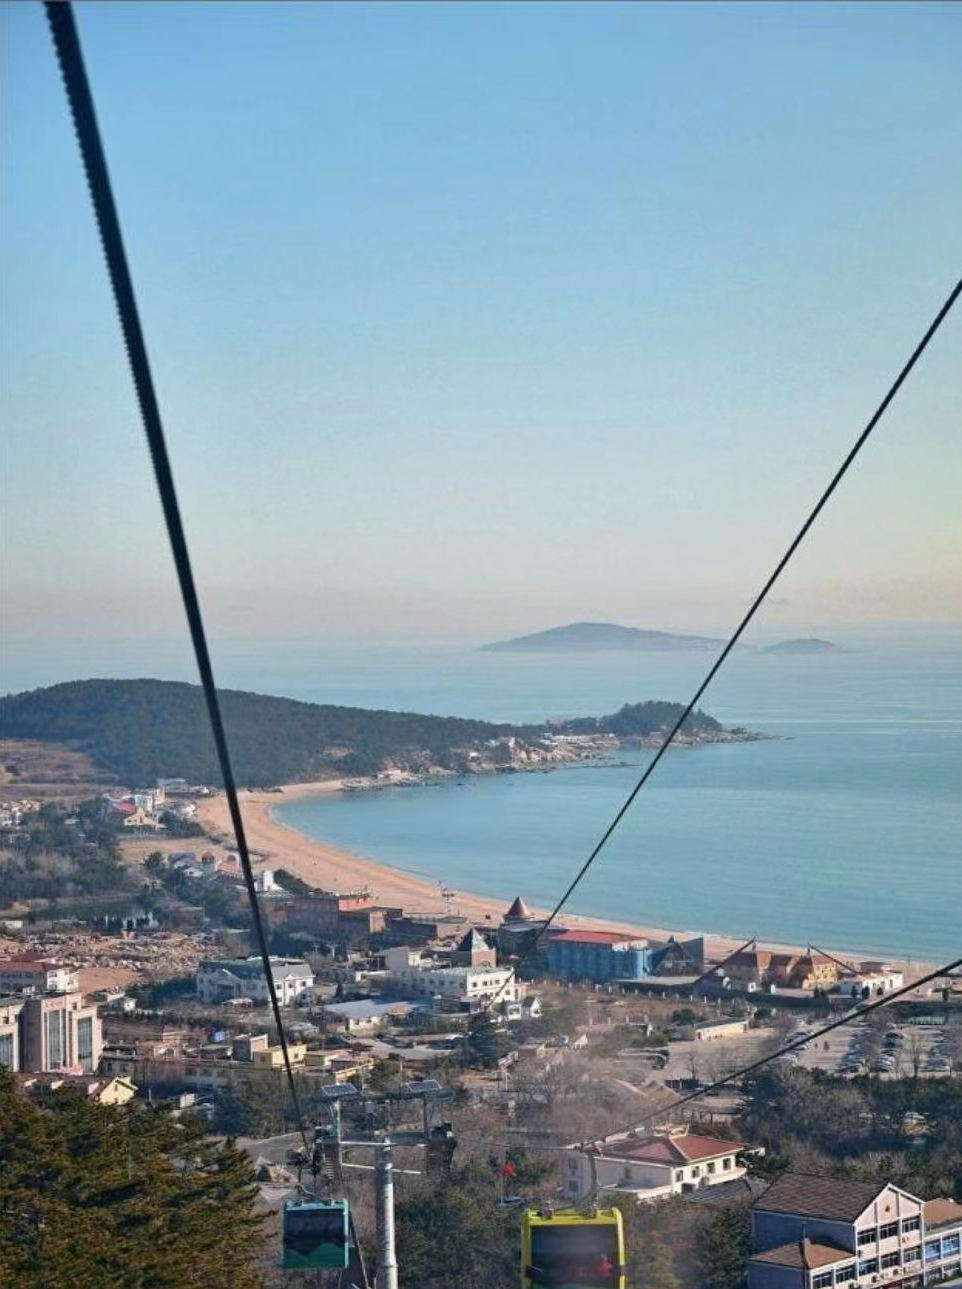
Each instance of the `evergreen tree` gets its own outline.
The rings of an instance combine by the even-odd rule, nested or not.
[[[717,1210],[707,1226],[699,1233],[698,1252],[704,1289],[741,1289],[745,1282],[747,1269],[747,1260],[751,1252],[750,1210],[746,1207],[736,1206]]]
[[[91,1104],[78,1092],[59,1092],[40,1109],[17,1091],[11,1075],[0,1072],[0,1247],[0,1280],[7,1289],[148,1289],[260,1289],[259,1261],[262,1251],[261,1218],[252,1211],[257,1189],[248,1159],[230,1143],[206,1139],[201,1123],[174,1120],[143,1106],[109,1107]]]

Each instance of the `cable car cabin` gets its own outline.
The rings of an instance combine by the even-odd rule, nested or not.
[[[349,1222],[348,1203],[342,1199],[328,1202],[316,1201],[287,1201],[283,1209],[282,1246],[282,1265],[285,1270],[300,1269],[345,1269],[349,1263]]]
[[[622,1214],[617,1210],[597,1210],[592,1217],[570,1209],[553,1212],[528,1210],[524,1213],[522,1228],[522,1289],[625,1289],[625,1259]]]

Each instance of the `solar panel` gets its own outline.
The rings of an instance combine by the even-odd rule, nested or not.
[[[424,1093],[439,1092],[442,1090],[442,1086],[436,1079],[425,1079],[406,1082],[402,1085],[402,1091],[416,1095],[420,1095]]]
[[[357,1097],[361,1095],[356,1086],[349,1082],[342,1084],[326,1085],[322,1087],[321,1093],[325,1100],[341,1100],[349,1098]]]

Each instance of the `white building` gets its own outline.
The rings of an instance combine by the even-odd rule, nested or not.
[[[72,992],[78,989],[78,975],[75,969],[56,962],[27,955],[19,955],[0,959],[0,995],[10,993],[31,993],[35,994]]]
[[[516,980],[512,969],[494,966],[442,966],[419,950],[399,947],[386,950],[385,957],[388,980],[394,987],[416,995],[432,997],[436,996],[469,1004],[481,1004],[497,996],[500,1003],[515,1003],[524,996],[525,986]]]
[[[245,959],[227,960],[204,960],[198,966],[195,979],[198,998],[206,1002],[218,1003],[237,998],[249,998],[255,1002],[269,1002],[268,985],[261,958],[254,955]],[[280,1006],[289,1005],[303,997],[309,997],[313,991],[314,977],[311,967],[302,960],[271,956],[270,960],[275,988]]]
[[[633,1133],[584,1149],[580,1145],[568,1147],[562,1161],[562,1181],[565,1198],[576,1201],[591,1196],[596,1189],[601,1192],[609,1191],[632,1196],[639,1202],[651,1201],[734,1180],[743,1176],[746,1170],[738,1163],[737,1156],[745,1148],[744,1144],[695,1134],[682,1127],[643,1136]]]
[[[856,997],[877,997],[902,987],[904,980],[903,973],[896,971],[887,970],[868,974],[861,974],[840,980],[837,986],[837,993]]]

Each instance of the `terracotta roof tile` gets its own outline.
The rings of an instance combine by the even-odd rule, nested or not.
[[[815,1268],[855,1260],[855,1254],[850,1251],[826,1241],[812,1241],[807,1239],[803,1242],[797,1241],[754,1255],[750,1261],[761,1262],[800,1269]],[[804,1242],[804,1258],[802,1244]]]
[[[924,1210],[925,1226],[927,1231],[946,1224],[957,1224],[962,1223],[962,1206],[951,1199],[938,1198],[924,1203]]]

